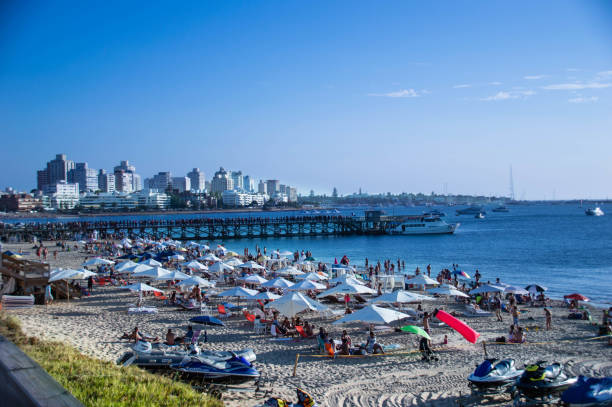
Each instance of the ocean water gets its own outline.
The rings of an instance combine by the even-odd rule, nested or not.
[[[542,205],[509,206],[510,213],[493,213],[488,207],[486,219],[479,220],[470,215],[455,216],[455,207],[438,207],[448,215],[444,219],[448,222],[460,222],[462,226],[452,235],[424,236],[348,236],[277,238],[229,240],[222,242],[227,248],[241,253],[246,246],[253,251],[256,245],[272,250],[310,250],[317,260],[329,262],[347,255],[353,264],[363,264],[366,257],[372,262],[385,259],[404,260],[407,271],[413,271],[418,265],[423,271],[428,263],[432,265],[432,273],[456,263],[472,277],[476,269],[480,270],[484,281],[499,277],[502,282],[523,286],[534,282],[547,287],[549,296],[556,298],[575,292],[585,295],[600,304],[612,304],[612,208],[602,207],[607,216],[591,217],[584,215],[584,209],[576,205]],[[176,218],[185,217],[289,216],[301,214],[294,212],[168,215],[162,217]],[[387,214],[419,214],[428,208],[420,207],[383,208]],[[361,215],[363,210],[350,209],[340,211],[345,214],[355,213]],[[139,215],[131,219],[159,218],[159,216]],[[41,221],[62,221],[58,219],[45,219]]]

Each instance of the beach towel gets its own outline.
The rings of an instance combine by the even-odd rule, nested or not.
[[[158,311],[156,307],[131,307],[129,308],[128,309],[128,314],[139,314],[143,313],[148,314],[157,313]]]

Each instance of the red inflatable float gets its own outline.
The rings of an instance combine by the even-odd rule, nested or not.
[[[474,330],[462,321],[454,317],[448,313],[444,311],[440,310],[435,310],[433,314],[437,319],[445,323],[458,332],[468,341],[475,344],[480,334]]]

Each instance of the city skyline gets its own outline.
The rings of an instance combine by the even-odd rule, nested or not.
[[[162,170],[183,177],[196,166],[209,178],[220,167],[242,169],[262,180],[281,178],[307,196],[310,190],[331,195],[334,186],[342,196],[361,190],[372,194],[411,192],[509,196],[509,166],[513,167],[516,198],[535,199],[604,199],[609,195],[612,166],[608,157],[612,147],[612,5],[607,2],[561,1],[532,3],[450,2],[435,4],[325,2],[325,9],[296,2],[254,2],[247,4],[156,3],[141,7],[112,2],[75,9],[43,3],[34,5],[13,4],[4,8],[4,41],[0,42],[0,119],[3,123],[4,160],[0,164],[0,186],[29,191],[36,186],[33,173],[59,151],[96,169],[111,169],[119,160],[128,159],[146,179]]]

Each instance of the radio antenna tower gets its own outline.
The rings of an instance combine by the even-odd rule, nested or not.
[[[511,201],[514,201],[515,199],[514,186],[513,176],[512,165],[510,165],[510,169],[509,173],[510,177],[509,183],[510,193],[510,197]]]

